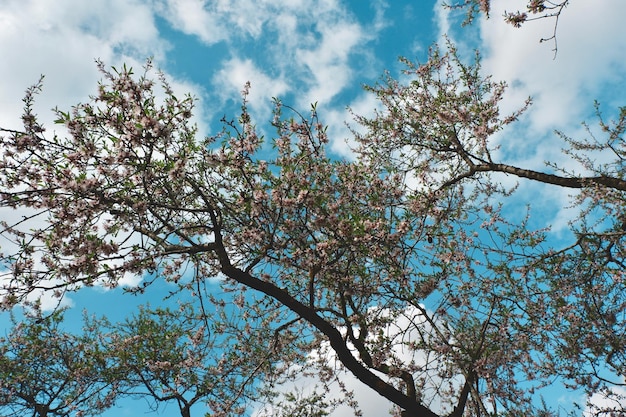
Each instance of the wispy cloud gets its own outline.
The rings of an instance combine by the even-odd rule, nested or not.
[[[345,112],[345,102],[338,105],[333,101],[340,93],[354,88],[354,79],[357,74],[368,71],[365,65],[355,65],[356,61],[367,61],[367,46],[388,23],[385,17],[385,2],[377,1],[373,5],[374,16],[372,22],[359,22],[343,3],[336,0],[318,1],[313,8],[299,0],[284,1],[279,4],[267,1],[256,2],[254,8],[246,7],[246,0],[232,2],[205,2],[204,10],[213,14],[212,18],[220,21],[220,26],[228,25],[224,41],[229,45],[229,58],[219,63],[219,69],[212,79],[212,86],[220,100],[239,100],[239,93],[246,81],[252,82],[250,101],[256,117],[261,120],[268,115],[270,109],[269,98],[274,95],[301,109],[307,109],[311,103],[316,102],[325,110]],[[197,36],[203,37],[202,32],[197,32]],[[263,53],[259,53],[258,47],[263,48]]]
[[[250,106],[255,113],[261,118],[266,119],[270,114],[272,108],[270,99],[273,97],[278,97],[285,94],[289,91],[289,87],[286,81],[281,77],[272,77],[261,69],[250,59],[232,58],[222,63],[221,67],[216,73],[213,78],[213,84],[222,100],[232,99],[238,102],[241,98],[241,92],[246,82],[250,82],[252,87],[248,98]]]
[[[340,25],[321,22],[316,25],[321,37],[317,47],[297,50],[296,55],[297,61],[306,68],[309,74],[308,83],[309,87],[303,98],[304,102],[300,101],[301,105],[316,101],[323,103],[329,102],[336,94],[349,85],[353,70],[350,65],[349,56],[352,50],[363,40],[364,36],[359,25],[354,23],[345,23]]]
[[[207,8],[206,1],[200,0],[155,0],[154,4],[156,12],[176,29],[186,34],[197,36],[204,42],[208,44],[213,44],[228,39],[230,35],[233,31],[226,31],[228,25],[221,15],[212,12]]]

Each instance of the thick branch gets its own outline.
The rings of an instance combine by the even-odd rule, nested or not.
[[[626,181],[618,178],[605,176],[587,177],[566,177],[520,168],[505,164],[483,164],[474,166],[473,170],[476,172],[499,172],[508,173],[516,176],[541,182],[560,186],[568,188],[583,188],[595,184],[622,191],[626,191]]]
[[[462,390],[460,394],[459,401],[457,405],[449,416],[450,417],[462,417],[467,403],[467,400],[471,391],[471,385],[475,382],[476,378],[476,373],[471,373],[466,379],[465,383]]]
[[[418,417],[439,417],[425,406],[416,402],[381,379],[360,363],[352,354],[339,331],[320,316],[312,309],[293,298],[289,293],[269,282],[261,280],[229,264],[222,265],[222,272],[230,278],[248,287],[261,292],[275,299],[310,323],[325,335],[342,363],[355,377],[378,393],[403,409],[409,411],[411,416]]]
[[[392,374],[392,369],[389,365],[384,363],[375,366],[373,359],[365,347],[364,340],[367,334],[367,326],[360,313],[358,322],[361,328],[361,332],[358,338],[354,334],[352,328],[348,323],[347,330],[349,339],[357,350],[359,354],[360,359],[369,367],[387,375]],[[411,399],[416,401],[416,395],[415,382],[412,374],[405,370],[400,370],[400,377],[404,382],[406,386],[406,395]],[[347,316],[345,305],[345,298],[343,295],[340,299],[342,304],[342,310],[345,316]],[[350,297],[347,297],[354,312],[357,310],[352,302]]]
[[[221,231],[215,230],[215,252],[219,259],[222,273],[241,284],[258,291],[273,298],[308,322],[325,335],[342,364],[359,380],[390,401],[408,412],[415,417],[438,417],[438,415],[409,397],[377,376],[356,359],[345,342],[340,332],[333,326],[317,314],[314,309],[298,301],[286,291],[269,282],[261,280],[242,270],[232,265],[222,242]],[[216,227],[218,223],[214,217]]]

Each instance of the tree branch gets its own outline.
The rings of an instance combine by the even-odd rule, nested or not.
[[[440,417],[426,407],[420,404],[378,377],[355,358],[344,340],[342,335],[335,327],[318,315],[314,309],[298,301],[286,291],[269,282],[254,277],[250,274],[232,265],[223,243],[221,232],[218,227],[218,220],[214,217],[215,231],[215,252],[220,262],[222,273],[241,284],[260,292],[276,300],[311,324],[326,336],[331,346],[341,362],[356,378],[393,403],[410,413],[412,417]]]
[[[521,178],[525,178],[549,184],[556,185],[568,188],[583,188],[594,184],[622,191],[626,191],[626,181],[615,177],[602,176],[588,177],[565,177],[517,167],[505,164],[484,164],[478,165],[473,168],[473,172],[501,172],[511,174]]]

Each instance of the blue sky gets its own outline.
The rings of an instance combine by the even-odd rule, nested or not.
[[[551,42],[539,43],[539,38],[551,36],[553,21],[534,21],[517,30],[502,22],[502,13],[524,7],[523,0],[494,0],[491,20],[482,19],[470,28],[460,28],[460,18],[447,12],[434,0],[319,0],[79,0],[0,0],[0,127],[18,129],[23,91],[45,73],[44,90],[37,102],[37,111],[47,126],[53,127],[51,108],[67,109],[96,91],[99,75],[93,60],[98,58],[108,65],[128,65],[139,68],[148,56],[166,73],[178,93],[190,92],[198,98],[196,120],[202,134],[217,133],[221,116],[236,117],[240,91],[247,80],[251,82],[250,108],[261,128],[271,115],[271,97],[276,96],[291,106],[306,111],[311,102],[318,102],[319,117],[328,125],[333,147],[338,156],[349,157],[348,106],[359,114],[371,114],[378,103],[360,86],[375,83],[386,69],[396,76],[402,67],[397,61],[398,55],[424,61],[428,48],[446,32],[468,56],[477,47],[483,55],[483,71],[511,85],[503,106],[511,111],[531,95],[535,103],[519,124],[495,137],[501,145],[501,156],[510,163],[542,170],[546,159],[577,169],[559,152],[563,144],[552,132],[557,128],[575,137],[583,132],[580,122],[587,120],[593,123],[593,99],[599,99],[608,115],[622,102],[626,91],[626,3],[622,0],[573,0],[561,18],[558,30],[558,54],[554,60]],[[522,184],[517,195],[553,209],[544,211],[537,221],[553,227],[555,238],[565,231],[572,214],[565,208],[569,191]],[[149,298],[137,299],[93,289],[72,295],[67,301],[78,311],[86,306],[95,312],[123,316],[141,302],[158,300],[162,291],[152,291]],[[366,408],[373,416],[387,411],[388,403],[379,401]],[[165,415],[174,415],[172,406]],[[128,408],[129,416],[137,410]]]

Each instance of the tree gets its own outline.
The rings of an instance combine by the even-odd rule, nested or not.
[[[104,376],[107,362],[102,357],[97,344],[97,335],[87,332],[79,336],[61,331],[60,325],[64,311],[59,310],[46,317],[39,313],[28,313],[23,321],[18,322],[13,318],[13,327],[7,337],[0,340],[0,412],[4,417],[30,415],[34,417],[98,415],[111,406],[116,396],[116,391]]]
[[[254,339],[265,335],[250,331],[246,336],[224,337],[224,321],[217,319],[207,320],[197,305],[185,303],[177,311],[166,308],[151,309],[143,307],[135,315],[124,322],[113,325],[105,318],[91,321],[90,327],[99,328],[105,337],[104,349],[114,364],[109,374],[112,382],[117,384],[120,395],[143,398],[156,401],[151,408],[157,409],[160,403],[175,402],[179,409],[181,417],[191,417],[191,406],[201,402],[209,405],[213,415],[239,415],[245,411],[246,401],[260,397],[252,382],[260,379],[268,367],[268,357],[272,352],[270,344],[261,344]]]
[[[459,219],[472,219],[479,210],[489,213],[488,223],[506,225],[502,209],[495,210],[491,203],[504,200],[510,194],[494,178],[503,174],[553,186],[577,190],[572,203],[580,208],[580,216],[572,224],[573,242],[560,248],[547,246],[544,233],[530,231],[524,223],[504,233],[481,224],[480,229],[490,231],[490,248],[480,248],[483,255],[495,250],[504,256],[500,264],[473,254],[470,259],[460,256],[457,246],[451,254],[439,247],[438,252],[456,261],[446,261],[448,269],[456,262],[456,273],[473,280],[481,274],[481,292],[495,298],[484,307],[505,338],[499,348],[527,357],[523,373],[528,379],[561,377],[570,386],[583,388],[591,395],[599,391],[615,399],[615,408],[596,409],[597,415],[623,412],[624,398],[614,388],[624,386],[624,326],[626,299],[624,295],[625,182],[624,173],[626,107],[619,108],[616,121],[605,121],[596,103],[602,139],[587,126],[588,139],[576,140],[557,132],[569,148],[565,151],[579,167],[567,170],[550,163],[545,173],[496,161],[497,146],[490,143],[490,137],[518,119],[530,102],[513,114],[501,116],[497,107],[506,86],[481,76],[479,59],[472,65],[462,64],[453,46],[446,54],[434,49],[428,63],[419,67],[407,62],[408,83],[402,84],[391,78],[372,89],[386,109],[373,119],[359,118],[368,132],[358,138],[362,157],[380,166],[383,171],[405,176],[419,175],[411,197],[430,214],[441,212],[435,219],[439,230],[443,218],[458,217],[448,225],[448,236],[454,236],[470,249],[479,249],[475,237],[467,237],[470,225],[458,229]],[[435,207],[443,198],[466,204],[461,213]],[[466,291],[467,287],[459,287],[446,296],[453,300]],[[466,316],[471,318],[477,299],[473,297]],[[485,364],[497,359],[496,355],[485,359]],[[478,270],[469,262],[481,265]],[[500,387],[511,392],[513,388]]]
[[[58,110],[58,122],[68,129],[67,137],[47,136],[31,110],[38,84],[27,93],[23,131],[9,131],[4,139],[0,181],[4,206],[28,210],[46,220],[43,227],[26,229],[21,221],[6,225],[3,234],[15,242],[16,251],[4,256],[7,305],[18,302],[37,287],[68,288],[102,282],[113,287],[126,273],[147,274],[190,288],[218,275],[244,319],[259,318],[273,336],[273,357],[304,362],[312,350],[322,359],[330,351],[337,363],[408,416],[549,415],[535,391],[557,379],[592,394],[620,386],[624,368],[624,191],[624,110],[615,124],[601,122],[609,137],[604,141],[570,141],[572,154],[592,172],[591,176],[537,172],[493,161],[490,137],[517,119],[521,111],[502,117],[497,107],[505,86],[480,76],[479,63],[462,64],[452,47],[447,52],[434,48],[427,63],[407,66],[410,80],[404,84],[390,78],[372,89],[385,108],[373,119],[359,118],[367,132],[356,135],[360,145],[356,161],[342,161],[326,155],[327,136],[314,106],[306,117],[277,102],[273,124],[277,131],[270,159],[264,160],[265,149],[244,103],[238,121],[226,121],[224,130],[214,137],[199,140],[189,122],[193,105],[191,97],[177,99],[162,79],[165,100],[157,101],[154,82],[145,74],[136,78],[130,69],[108,72],[101,66],[105,79],[90,102],[76,106],[70,114]],[[512,194],[488,174],[505,173],[559,187],[578,188],[581,219],[573,226],[576,238],[569,247],[550,247],[545,230],[532,230],[528,219],[509,219],[504,202]],[[587,149],[612,151],[613,161],[599,166],[588,164]],[[321,381],[333,379],[336,370],[322,360],[315,364]],[[624,411],[619,401],[613,411],[598,410],[597,416]]]

